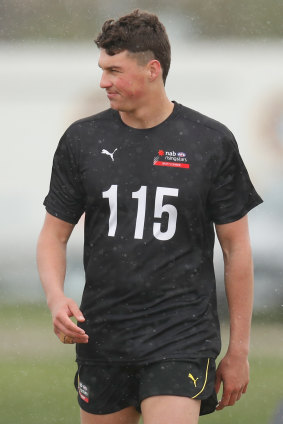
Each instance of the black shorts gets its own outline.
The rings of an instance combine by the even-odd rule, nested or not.
[[[91,365],[79,364],[75,379],[75,386],[78,393],[78,401],[81,408],[88,413],[97,414],[106,414],[113,413],[130,406],[134,406],[140,413],[140,404],[144,399],[152,396],[165,395],[170,395],[181,396],[201,400],[200,416],[214,411],[218,402],[214,388],[215,378],[215,363],[214,359],[201,359],[192,359],[188,361],[166,361],[158,362],[147,365],[113,365],[109,364]]]

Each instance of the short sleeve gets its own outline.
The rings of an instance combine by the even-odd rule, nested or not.
[[[48,213],[72,224],[76,224],[84,211],[84,198],[79,169],[79,151],[76,140],[72,140],[72,137],[66,132],[62,137],[56,150],[53,161],[52,171],[49,192],[44,201],[44,204]]]
[[[209,193],[208,204],[208,210],[212,221],[216,224],[223,224],[236,221],[244,216],[253,208],[262,203],[262,200],[256,191],[251,181],[247,170],[240,155],[236,141],[230,132],[229,137],[226,136],[222,143],[221,148],[217,150],[217,172],[215,176]]]

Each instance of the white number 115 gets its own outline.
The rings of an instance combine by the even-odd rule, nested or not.
[[[178,197],[179,190],[175,188],[161,187],[157,187],[155,197],[154,218],[161,218],[163,213],[168,213],[168,222],[166,231],[161,231],[161,223],[157,222],[153,222],[153,234],[156,239],[164,241],[171,239],[174,235],[176,230],[177,216],[177,210],[175,206],[167,203],[163,205],[163,196],[171,196]],[[147,192],[147,186],[141,186],[139,190],[132,193],[132,198],[138,199],[138,203],[136,219],[136,223],[134,237],[136,239],[142,239],[143,237],[145,220]],[[118,191],[118,185],[112,185],[109,190],[102,193],[103,198],[108,198],[110,211],[108,236],[114,237],[117,229]]]

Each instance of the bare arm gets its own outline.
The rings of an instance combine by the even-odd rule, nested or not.
[[[216,390],[218,393],[222,381],[223,384],[223,393],[222,398],[217,409],[222,409],[226,406],[232,406],[241,396],[241,394],[246,392],[249,379],[249,367],[248,358],[253,300],[253,266],[249,235],[248,226],[248,218],[246,216],[241,219],[233,223],[216,226],[216,231],[223,253],[224,261],[225,283],[225,287],[229,310],[230,320],[230,337],[228,349],[226,354],[218,366],[216,377]]]
[[[62,333],[73,338],[76,343],[87,343],[88,337],[83,330],[73,323],[70,317],[74,316],[80,322],[84,321],[83,315],[74,301],[64,295],[64,282],[66,270],[66,248],[68,240],[75,225],[70,224],[55,217],[47,213],[44,224],[39,237],[37,249],[37,259],[39,274],[46,297],[48,306],[51,312],[54,326],[54,331],[59,338],[61,332]]]

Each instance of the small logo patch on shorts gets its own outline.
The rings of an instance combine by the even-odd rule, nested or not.
[[[188,375],[188,379],[189,377],[193,382],[194,383],[194,387],[197,387],[197,380],[199,380],[199,378],[194,378],[192,374],[190,372]]]
[[[79,382],[78,387],[78,391],[79,395],[84,402],[89,403],[89,390],[87,386],[80,381]]]

